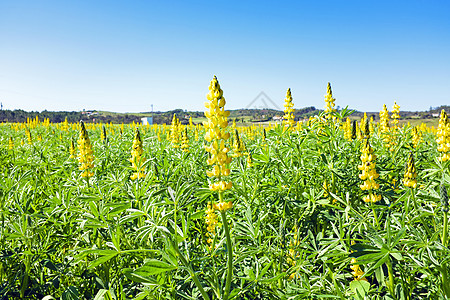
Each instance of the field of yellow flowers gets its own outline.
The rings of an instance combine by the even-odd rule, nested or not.
[[[200,124],[181,125],[174,114],[172,125],[128,125],[69,123],[54,124],[36,119],[21,123],[0,124],[0,299],[323,299],[450,299],[450,256],[448,232],[448,189],[450,182],[450,123],[446,113],[442,111],[438,127],[399,125],[399,106],[395,103],[390,113],[385,105],[382,109],[379,123],[368,117],[351,123],[348,110],[336,111],[330,83],[327,88],[324,113],[304,122],[295,122],[293,114],[294,98],[289,89],[286,94],[284,123],[264,127],[238,127],[229,120],[224,94],[216,77],[210,83],[205,105],[206,121]]]

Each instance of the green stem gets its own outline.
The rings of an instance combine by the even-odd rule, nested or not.
[[[411,195],[413,199],[413,202],[415,210],[417,211],[418,209],[417,201],[415,195],[415,189],[413,188],[409,188]]]
[[[443,230],[442,239],[442,243],[444,247],[447,247],[448,239],[448,212],[444,212],[443,215],[444,220],[443,221]]]
[[[25,292],[28,286],[29,280],[29,272],[31,268],[30,267],[30,258],[28,254],[25,259],[25,272],[21,287],[20,294],[21,299],[24,299]],[[28,249],[30,249],[29,247]]]
[[[376,224],[377,229],[380,229],[380,227],[377,215],[374,207],[374,204],[373,201],[371,206],[373,207],[371,207],[374,215],[374,220]]]
[[[227,249],[228,260],[227,263],[227,273],[226,284],[223,299],[227,300],[229,295],[231,284],[233,273],[233,252],[230,235],[229,227],[227,222],[226,213],[222,211],[221,212],[222,221],[224,228],[226,237]],[[221,195],[223,193],[219,193],[219,199],[222,198]]]
[[[417,211],[418,209],[417,201],[415,196],[416,190],[415,188],[409,188],[411,195],[411,196],[413,200],[415,210]],[[432,234],[428,227],[427,222],[426,223],[422,216],[423,215],[420,215],[420,219],[422,223],[424,226],[424,228],[429,236],[432,236]],[[406,213],[407,217],[409,214],[408,210]]]
[[[183,264],[187,269],[193,280],[195,284],[199,290],[201,294],[205,300],[210,300],[209,296],[208,296],[198,278],[193,270],[191,265],[185,258],[180,251],[177,244],[177,242],[175,239],[174,248],[180,258],[180,259]],[[169,241],[171,241],[170,238]]]
[[[447,265],[446,263],[442,263],[442,281],[443,291],[447,298],[450,298],[450,284],[447,271]],[[444,248],[447,249],[448,237],[448,212],[444,211],[443,216],[444,220],[443,221],[443,226],[442,243]]]
[[[392,264],[390,257],[389,257],[386,263],[386,264],[388,268],[389,281],[388,286],[389,291],[394,299],[397,299],[395,294],[395,290],[394,289],[395,285],[393,273]]]

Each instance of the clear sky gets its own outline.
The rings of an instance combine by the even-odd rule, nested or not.
[[[139,1],[90,0],[86,1],[0,0],[0,99],[4,109],[45,110],[75,110],[90,109],[123,112],[150,111],[152,103],[155,111],[175,109],[202,110],[210,80],[217,75],[227,101],[226,109],[246,108],[262,90],[281,108],[287,89],[291,87],[295,108],[311,106],[323,109],[327,82],[331,82],[336,104],[342,107],[348,106],[362,111],[379,111],[385,102],[390,110],[395,100],[405,110],[426,110],[431,106],[450,105],[450,1],[417,0],[401,1]],[[257,101],[250,107],[261,107],[262,103]]]

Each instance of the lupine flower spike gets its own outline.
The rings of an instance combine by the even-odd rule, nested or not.
[[[436,135],[436,141],[438,145],[437,150],[441,153],[440,160],[440,161],[444,162],[450,160],[450,123],[447,114],[444,109],[443,111],[442,109]]]
[[[215,234],[215,229],[218,222],[218,218],[216,212],[215,214],[215,210],[209,202],[207,208],[205,212],[206,214],[205,218],[205,222],[207,226],[207,232],[208,230],[207,237],[207,242],[211,251],[212,248],[213,240],[213,238]]]
[[[391,116],[392,121],[391,122],[393,126],[393,128],[396,128],[398,126],[399,122],[400,114],[399,116],[400,111],[400,107],[395,101],[394,103]]]
[[[294,111],[293,106],[294,106],[290,88],[287,90],[284,107],[284,111],[285,115],[283,117],[285,126],[289,127],[293,127],[295,123],[294,119],[295,117],[293,114]]]
[[[350,142],[352,139],[352,124],[350,118],[347,117],[346,121],[343,126],[344,126],[344,135],[345,139],[349,140]]]
[[[253,159],[250,152],[248,152],[247,157],[247,167],[249,168],[253,166]]]
[[[179,148],[180,146],[180,132],[179,128],[180,126],[180,122],[175,113],[173,116],[170,134],[170,138],[172,143],[173,148]]]
[[[375,163],[376,157],[370,144],[368,139],[365,139],[361,150],[361,164],[357,168],[363,172],[358,177],[365,182],[360,186],[361,190],[365,191],[365,190],[369,191],[369,195],[365,195],[362,199],[366,202],[376,202],[381,200],[381,195],[377,195],[372,191],[379,188],[379,184],[375,181],[379,176],[375,168]]]
[[[233,157],[238,157],[242,156],[245,149],[244,143],[240,140],[239,134],[237,130],[235,130],[235,132],[233,144]]]
[[[225,181],[223,177],[230,175],[230,170],[228,166],[231,162],[232,158],[228,156],[229,149],[225,143],[230,138],[230,134],[226,132],[226,128],[228,125],[227,117],[229,116],[229,111],[224,111],[225,99],[223,96],[223,92],[216,77],[214,77],[209,86],[209,92],[207,95],[208,102],[205,102],[206,109],[205,114],[208,120],[203,122],[203,124],[206,130],[205,139],[210,145],[205,146],[205,150],[209,153],[209,157],[207,161],[208,165],[212,166],[212,170],[208,171],[207,172],[208,177],[216,178],[216,181],[209,185],[210,190],[215,191],[224,191],[230,189],[233,183]]]
[[[188,131],[186,126],[184,131],[182,131],[181,138],[181,146],[180,146],[183,152],[189,152],[189,142]]]
[[[358,129],[357,122],[355,119],[352,124],[351,139],[353,139],[353,140],[357,138],[357,133]]]
[[[107,136],[106,133],[106,129],[104,125],[102,127],[101,135],[101,139],[102,141],[106,141]]]
[[[327,88],[327,93],[325,96],[325,101],[326,103],[325,108],[326,118],[331,118],[331,113],[337,110],[333,107],[335,107],[335,100],[332,96],[332,92],[331,85],[328,81]]]
[[[416,179],[417,175],[414,160],[412,152],[411,154],[410,152],[409,157],[406,167],[406,173],[405,171],[403,182],[405,186],[409,187],[414,188],[417,186],[417,182]]]
[[[356,258],[352,258],[350,264],[351,262],[350,269],[352,270],[351,274],[353,275],[355,281],[363,280],[366,281],[368,280],[364,277],[363,278],[364,273],[361,269],[357,262]]]
[[[71,142],[69,149],[70,156],[68,157],[71,159],[75,159],[76,157],[76,149],[74,143],[74,142],[72,139]]]
[[[133,173],[130,178],[133,180],[143,178],[147,177],[143,169],[143,165],[145,161],[145,159],[143,156],[143,144],[138,127],[136,130],[135,136],[133,142],[130,161],[132,163],[132,167],[136,172]]]
[[[26,131],[26,135],[28,144],[31,145],[32,145],[32,136],[30,131],[27,127]]]
[[[416,147],[420,144],[422,136],[421,133],[417,127],[413,127],[412,132],[412,143],[414,148],[418,148]]]
[[[91,177],[95,174],[92,171],[94,164],[93,162],[94,158],[93,152],[89,137],[85,127],[85,125],[82,121],[80,122],[81,128],[78,143],[79,154],[78,158],[79,164],[80,162],[79,170],[83,171],[81,175],[83,177]]]
[[[205,104],[206,109],[205,114],[208,120],[203,122],[206,131],[205,140],[210,145],[205,145],[205,149],[209,154],[207,161],[208,165],[212,166],[212,170],[206,171],[208,177],[217,179],[209,184],[210,191],[218,191],[219,195],[219,203],[209,203],[206,212],[205,221],[207,225],[208,235],[208,240],[209,248],[211,249],[215,227],[217,223],[217,216],[214,210],[220,210],[224,223],[224,227],[227,238],[227,247],[231,247],[228,225],[226,222],[225,212],[232,207],[232,201],[226,202],[223,199],[223,191],[230,189],[233,184],[223,179],[230,174],[229,164],[231,163],[232,158],[228,156],[229,149],[225,142],[230,138],[230,134],[226,130],[228,123],[227,118],[230,113],[224,110],[225,102],[225,98],[215,75],[209,86],[209,92],[206,96],[208,100]],[[233,271],[229,268],[227,279],[227,285],[225,293],[228,294],[231,278],[228,278]],[[232,248],[228,249],[228,263],[230,266],[232,259]]]

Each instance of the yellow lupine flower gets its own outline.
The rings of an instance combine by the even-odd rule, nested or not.
[[[225,211],[232,208],[232,203],[231,201],[225,202],[226,201],[218,203],[213,204],[213,208],[216,210],[223,211]]]
[[[405,186],[409,187],[414,188],[417,186],[417,182],[416,179],[417,175],[414,160],[413,155],[414,154],[410,153],[404,176],[403,182]]]
[[[104,125],[102,127],[101,134],[100,136],[101,140],[105,141],[107,137],[106,133],[106,129]]]
[[[374,119],[374,117],[372,116],[370,117],[369,126],[369,130],[370,134],[373,134],[375,130]]]
[[[248,152],[247,157],[247,167],[249,168],[253,166],[253,160],[250,152]]]
[[[295,123],[294,119],[295,117],[293,114],[294,111],[293,106],[294,106],[290,88],[287,91],[284,106],[284,111],[285,115],[282,118],[286,120],[282,122],[288,127],[293,127]]]
[[[32,136],[30,131],[27,127],[26,131],[27,143],[30,145],[32,145]]]
[[[416,148],[420,143],[422,136],[421,132],[417,127],[413,127],[412,132],[412,139],[413,147]]]
[[[208,120],[203,122],[206,131],[205,138],[209,145],[205,146],[205,150],[209,153],[209,157],[207,161],[208,165],[212,166],[212,170],[206,172],[209,177],[216,177],[217,181],[210,184],[209,187],[211,191],[224,191],[232,187],[232,183],[224,181],[222,177],[230,175],[230,170],[228,166],[231,162],[232,158],[228,155],[229,149],[225,142],[230,138],[230,134],[226,130],[228,123],[227,118],[231,112],[224,110],[225,100],[217,78],[216,79],[215,75],[209,86],[209,92],[207,95],[208,102],[205,102],[206,109],[205,114]]]
[[[326,101],[325,110],[326,116],[327,118],[331,118],[331,113],[336,111],[335,106],[335,100],[332,96],[332,92],[331,85],[328,81],[327,88],[327,93],[325,96],[325,103]]]
[[[94,175],[92,171],[94,164],[93,162],[94,158],[93,152],[89,137],[85,127],[85,125],[82,121],[80,122],[81,128],[78,143],[79,154],[78,158],[79,164],[80,162],[79,170],[83,171],[81,175],[83,177],[91,177]]]
[[[180,146],[183,152],[189,152],[189,142],[188,131],[186,127],[185,130],[181,132],[181,146]]]
[[[146,160],[143,156],[143,144],[142,140],[140,136],[140,133],[138,128],[136,128],[136,130],[133,142],[130,161],[132,164],[132,168],[137,171],[133,173],[130,178],[133,180],[146,177],[146,175],[143,169],[143,164]]]
[[[389,112],[387,109],[386,105],[384,103],[382,111],[381,110],[379,114],[380,118],[380,126],[379,128],[382,134],[383,133],[389,132]]]
[[[392,121],[391,122],[394,128],[396,128],[398,126],[400,115],[399,116],[400,111],[400,107],[395,101],[393,107],[393,108],[391,116]]]
[[[384,110],[380,111],[380,135],[383,139],[384,145],[391,151],[395,150],[394,149],[395,143],[394,137],[390,134],[392,133],[389,124],[389,112],[385,104],[383,105],[383,109]]]
[[[447,114],[444,109],[441,112],[439,123],[436,134],[436,141],[438,145],[437,150],[441,153],[440,160],[440,161],[444,162],[450,160],[450,123]]]
[[[65,117],[65,120],[62,124],[61,129],[65,131],[68,131],[69,127],[69,123],[68,122],[67,117]]]
[[[355,263],[357,263],[357,262],[355,258],[352,258],[350,264],[351,262],[350,269],[352,270],[351,274],[353,275],[355,281],[356,280],[367,280],[364,276],[363,278],[364,273],[361,269],[359,265]]]
[[[233,144],[233,157],[238,157],[242,156],[244,151],[245,151],[245,146],[243,142],[241,140],[238,133],[238,130],[235,130],[235,132]]]
[[[8,146],[9,150],[13,150],[14,148],[14,142],[12,137],[9,137],[9,148]]]
[[[358,169],[362,171],[359,175],[359,178],[364,181],[362,185],[360,185],[361,190],[366,191],[364,190],[369,190],[369,195],[364,196],[363,199],[366,202],[375,202],[381,200],[381,196],[373,193],[372,190],[379,189],[379,184],[375,181],[380,175],[376,172],[375,165],[376,156],[377,155],[373,154],[373,150],[370,144],[368,139],[365,139],[361,151],[361,165],[358,166]]]
[[[350,118],[347,117],[346,121],[343,126],[344,128],[344,135],[345,139],[349,140],[350,142],[352,139],[352,124]]]
[[[212,204],[208,203],[207,210],[206,208],[205,215],[205,221],[207,228],[208,233],[207,234],[207,242],[209,245],[210,250],[212,248],[213,238],[215,234],[215,229],[218,222],[218,218],[214,208]]]
[[[368,138],[370,135],[369,121],[365,112],[364,115],[362,119],[361,120],[361,126],[360,124],[361,132],[361,136],[365,138]]]
[[[180,146],[180,122],[175,113],[173,116],[170,134],[170,138],[173,148],[179,148]]]
[[[76,157],[76,149],[74,143],[74,142],[72,139],[71,142],[69,149],[70,156],[68,157],[71,159],[75,159]]]

